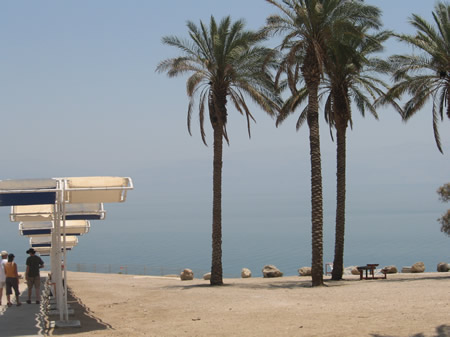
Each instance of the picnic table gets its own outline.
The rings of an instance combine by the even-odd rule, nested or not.
[[[380,264],[368,264],[365,266],[358,266],[357,268],[360,274],[360,280],[367,279],[377,279],[380,277],[375,277],[375,271],[376,267]],[[381,271],[384,275],[385,276],[381,278],[387,279],[387,272],[383,269]],[[365,278],[364,275],[364,271],[365,273]]]

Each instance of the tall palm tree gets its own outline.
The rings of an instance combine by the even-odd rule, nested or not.
[[[445,105],[447,117],[450,118],[450,5],[441,1],[437,3],[433,12],[434,26],[418,15],[413,14],[409,21],[416,30],[415,36],[402,34],[396,36],[402,41],[412,46],[419,51],[420,55],[395,55],[391,57],[394,69],[394,79],[396,83],[389,92],[387,98],[399,98],[406,93],[411,96],[400,111],[404,121],[408,121],[417,111],[421,110],[428,100],[432,99],[432,110],[433,120],[432,125],[436,144],[440,152],[443,153],[438,128],[438,122],[444,120],[444,111]]]
[[[271,115],[275,114],[276,108],[280,102],[274,93],[272,77],[267,68],[267,56],[270,50],[257,44],[265,38],[263,34],[244,30],[244,22],[240,20],[232,23],[230,17],[226,17],[217,24],[215,19],[211,16],[209,28],[200,21],[199,27],[192,22],[187,23],[190,39],[186,40],[171,36],[162,38],[163,43],[177,48],[182,51],[182,56],[162,61],[157,67],[158,72],[167,72],[169,78],[187,73],[191,74],[187,81],[187,93],[190,99],[188,107],[188,129],[191,134],[191,118],[195,103],[195,97],[199,96],[199,103],[198,107],[201,137],[206,146],[206,138],[204,126],[205,114],[205,106],[208,106],[209,118],[213,131],[213,199],[212,222],[212,242],[211,285],[223,285],[222,254],[222,174],[223,140],[228,142],[227,127],[227,103],[229,99],[238,112],[246,116],[249,135],[250,137],[250,122],[254,119],[246,102],[244,95],[248,96],[264,110]]]
[[[390,36],[391,32],[382,32],[372,36],[367,35],[365,27],[362,27],[361,36],[347,36],[341,41],[332,41],[325,63],[327,76],[326,87],[328,95],[325,106],[325,117],[331,128],[335,128],[337,145],[337,161],[336,216],[335,239],[335,250],[332,275],[332,280],[340,280],[343,276],[345,224],[346,194],[346,133],[348,126],[352,126],[351,105],[353,99],[357,108],[364,117],[366,109],[378,120],[375,105],[377,99],[383,96],[388,89],[387,85],[375,75],[380,73],[388,75],[390,67],[387,62],[375,57],[371,58],[371,54],[379,52],[383,49],[382,45]],[[374,11],[374,16],[379,16],[379,11]]]
[[[291,64],[298,65],[299,71],[293,74],[301,73],[305,85],[308,102],[305,116],[309,129],[311,170],[312,262],[312,286],[319,286],[323,284],[323,209],[320,143],[318,113],[319,101],[318,94],[321,81],[324,71],[324,60],[327,54],[328,44],[335,38],[347,34],[359,33],[355,24],[363,22],[368,26],[379,26],[378,20],[372,21],[372,15],[366,15],[372,11],[371,7],[364,5],[362,1],[336,0],[265,0],[280,10],[281,14],[272,15],[267,18],[266,29],[274,33],[284,34],[280,49],[288,51],[285,59],[287,65]]]

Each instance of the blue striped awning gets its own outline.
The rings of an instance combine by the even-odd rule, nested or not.
[[[54,219],[54,205],[18,205],[11,208],[10,219],[12,221],[20,221],[24,222],[37,221],[50,221]],[[65,220],[103,220],[106,213],[101,202],[96,204],[67,204],[65,208]]]
[[[57,181],[53,179],[26,179],[22,180],[0,180],[0,206],[29,205],[54,204],[56,200],[56,193]]]
[[[34,248],[47,247],[51,247],[52,245],[52,240],[51,236],[33,236],[35,237],[30,237],[30,246]],[[66,245],[66,247],[72,247],[77,245],[78,243],[78,239],[76,236],[70,235],[65,237]],[[63,242],[63,238],[61,236],[61,243]]]
[[[50,221],[37,222],[35,221],[28,222],[19,222],[19,231],[21,235],[33,237],[44,236],[50,237],[50,236],[54,231],[55,227],[54,222]],[[69,221],[66,221],[66,226],[64,230],[63,225],[61,222],[60,229],[60,234],[64,236],[64,231],[69,236],[79,236],[88,233],[90,229],[90,222],[86,220],[73,220]]]

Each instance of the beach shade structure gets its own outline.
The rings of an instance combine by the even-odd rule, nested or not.
[[[54,217],[54,205],[19,205],[11,207],[10,220],[19,222],[42,221],[51,221]],[[104,220],[106,215],[103,205],[103,203],[93,203],[87,204],[80,203],[76,204],[67,204],[65,208],[65,220]]]
[[[46,247],[42,247],[44,248],[35,249],[36,253],[40,255],[41,257],[45,257],[50,256],[51,252],[51,249],[50,249]]]
[[[57,181],[53,179],[26,179],[22,180],[0,180],[0,206],[30,205],[55,204],[56,200],[57,186]]]
[[[30,246],[35,249],[35,248],[44,247],[52,248],[53,246],[52,238],[51,234],[46,236],[34,236],[30,237]],[[60,237],[60,241],[64,240],[65,239],[65,247],[73,247],[77,245],[78,243],[78,237],[76,236],[71,235],[67,235],[64,237],[66,238]],[[58,249],[58,247],[55,248]]]
[[[66,211],[66,206],[70,204],[85,203],[116,203],[125,202],[127,195],[127,191],[133,189],[133,184],[131,178],[127,177],[71,177],[67,178],[59,178],[63,198],[59,199],[60,213],[64,219]],[[67,281],[64,284],[64,300],[62,304],[65,318],[68,322],[67,295]],[[63,264],[67,265],[65,250],[63,252]],[[67,280],[66,268],[64,270],[64,279]],[[57,268],[60,268],[59,262]],[[56,283],[61,285],[61,282]]]
[[[60,316],[60,321],[54,323],[55,327],[63,327],[80,326],[79,321],[69,321],[67,305],[67,282],[62,282],[63,277],[67,281],[66,268],[62,274],[61,259],[66,266],[66,251],[68,247],[73,247],[69,244],[71,239],[67,232],[67,222],[70,209],[72,204],[80,204],[125,202],[128,190],[133,190],[133,184],[131,178],[127,177],[71,177],[69,178],[35,179],[15,180],[0,180],[0,206],[21,206],[52,205],[53,213],[47,213],[50,219],[55,222],[54,229],[51,234],[51,250],[52,276],[56,285],[56,293],[57,305]],[[21,219],[13,211],[15,221]],[[43,215],[38,212],[38,216],[33,217],[34,221]],[[35,245],[44,244],[32,241]],[[30,220],[28,217],[20,220]],[[39,237],[32,237],[34,241]]]
[[[19,222],[19,233],[23,236],[47,236],[52,234],[55,229],[53,221],[30,221],[26,222]],[[87,220],[71,220],[64,223],[66,224],[65,231],[66,235],[82,235],[88,233],[90,228],[90,222]]]
[[[69,178],[37,179],[11,180],[0,180],[0,206],[35,205],[41,205],[45,204],[52,205],[56,204],[91,203],[107,203],[124,202],[126,199],[127,191],[133,189],[133,184],[131,178],[127,177],[71,177]]]
[[[124,202],[126,199],[127,191],[133,188],[131,178],[125,177],[73,177],[64,179],[65,184],[64,189],[65,193],[64,200],[67,203],[95,203],[99,202],[104,203],[109,203]]]
[[[32,249],[36,250],[34,251],[37,253],[42,256],[50,256],[51,252],[51,248],[47,247],[37,247]],[[66,247],[66,250],[70,251],[74,247]]]

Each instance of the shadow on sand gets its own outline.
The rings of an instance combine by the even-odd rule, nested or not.
[[[436,328],[436,334],[432,336],[427,336],[430,337],[450,337],[450,326],[448,325],[441,325],[437,327]],[[373,334],[370,336],[375,337],[395,337],[397,336],[385,335]],[[411,337],[427,337],[422,333],[418,333],[416,334],[409,336]]]
[[[224,280],[224,285],[218,287],[229,287],[247,289],[287,289],[308,288],[312,288],[311,280],[302,280],[301,278],[294,280],[293,279],[285,280],[281,278],[276,278],[272,279],[263,279],[267,282],[255,283],[246,283],[244,279],[235,280],[227,283],[227,280]],[[377,279],[361,280],[358,278],[344,278],[344,279],[336,281],[329,279],[324,279],[324,287],[339,287],[361,282],[383,282],[387,283],[410,282],[419,282],[423,280],[432,280],[444,282],[448,283],[449,277],[435,276],[428,276],[417,278],[412,278],[404,277],[406,278]],[[211,287],[209,283],[199,284],[191,284],[187,282],[184,284],[176,284],[164,287],[167,289],[176,289],[176,288],[184,290],[200,288],[207,288]]]
[[[70,334],[83,333],[92,331],[103,330],[114,330],[110,325],[104,322],[100,319],[94,316],[90,310],[69,288],[68,291],[68,303],[74,311],[74,315],[69,316],[69,320],[77,320],[81,322],[80,327],[76,328],[57,328],[51,329],[47,327],[47,334],[51,336],[56,336]],[[48,320],[55,320],[59,319],[59,316],[51,316]]]
[[[426,276],[418,278],[403,278],[389,279],[389,277],[385,280],[381,280],[379,281],[390,282],[419,282],[423,280],[433,280],[437,281],[448,282],[449,278],[447,275],[443,275],[445,276]]]
[[[312,288],[311,281],[293,280],[287,280],[283,281],[279,279],[273,282],[266,278],[267,282],[255,283],[246,283],[245,280],[234,281],[227,283],[227,280],[224,281],[224,285],[220,286],[214,286],[219,288],[224,287],[229,287],[247,289],[285,289],[308,288]],[[176,284],[164,287],[167,289],[180,289],[184,290],[202,288],[208,288],[212,287],[209,283],[201,284],[191,284],[188,283],[184,284]],[[336,284],[332,284],[332,286],[338,286],[337,282]]]

